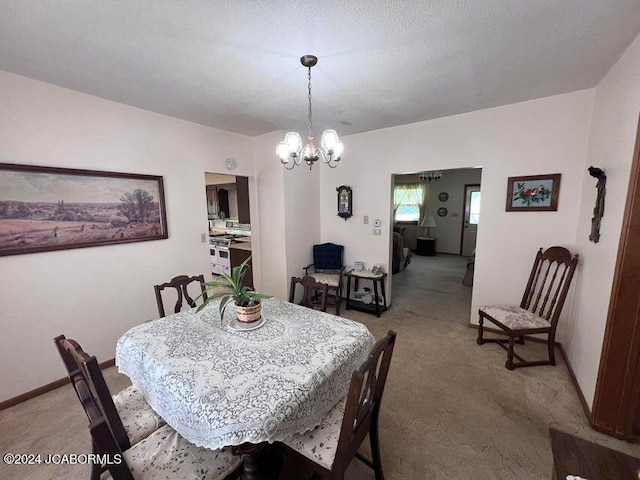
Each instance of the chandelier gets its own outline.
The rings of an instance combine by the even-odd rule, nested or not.
[[[319,147],[314,145],[314,138],[312,134],[312,106],[311,83],[311,68],[316,65],[318,58],[312,55],[305,55],[300,58],[300,63],[308,69],[308,128],[307,143],[303,145],[301,137],[297,132],[290,132],[286,133],[284,140],[277,145],[276,153],[281,162],[287,170],[292,170],[296,165],[300,165],[304,160],[308,166],[310,170],[316,161],[321,160],[331,168],[335,168],[341,159],[341,155],[344,147],[335,130],[325,130],[322,135]]]
[[[428,171],[420,172],[418,175],[419,179],[423,181],[428,181],[429,183],[435,180],[439,180],[442,176],[442,171],[440,170],[436,170],[434,171]]]

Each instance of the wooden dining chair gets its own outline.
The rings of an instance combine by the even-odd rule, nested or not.
[[[111,395],[95,356],[89,356],[75,340],[67,339],[62,334],[54,339],[56,346],[66,368],[70,379],[78,372],[85,377],[85,381],[97,399],[108,422],[119,447],[123,451],[140,442],[166,423],[147,403],[142,392],[132,385],[115,395]]]
[[[354,456],[374,470],[376,480],[384,480],[381,462],[378,427],[380,406],[397,334],[390,330],[383,339],[377,342],[367,359],[358,370],[353,373],[347,397],[331,410],[318,427],[303,434],[295,435],[290,439],[283,442],[286,453],[292,453],[303,460],[313,468],[315,475],[328,480],[342,480],[345,472]],[[369,435],[372,455],[372,461],[356,452],[367,435]]]
[[[289,302],[294,303],[297,285],[301,285],[303,288],[303,295],[301,301],[297,304],[310,308],[326,312],[327,308],[328,291],[329,287],[326,283],[317,282],[312,276],[305,276],[303,277],[292,277],[291,281],[289,297]]]
[[[193,282],[199,282],[202,295],[203,301],[207,301],[207,296],[204,276],[201,274],[196,276],[180,275],[173,278],[168,282],[154,286],[154,287],[158,310],[161,318],[166,316],[161,292],[167,288],[175,288],[177,295],[177,299],[173,313],[177,313],[182,310],[183,298],[191,308],[196,307],[196,302],[190,295],[188,291],[188,286]]]
[[[241,472],[241,459],[231,453],[231,449],[221,450],[213,450],[196,446],[185,439],[169,426],[165,425],[154,432],[147,438],[127,449],[122,449],[115,438],[109,421],[102,408],[101,403],[79,370],[72,375],[72,384],[88,418],[94,453],[109,460],[91,470],[91,480],[151,480],[176,478],[189,479],[205,478],[215,480],[238,478]]]
[[[573,256],[565,247],[553,246],[544,251],[540,249],[536,255],[526,288],[519,306],[497,305],[483,306],[479,307],[479,321],[477,342],[480,346],[486,343],[496,343],[507,350],[508,357],[505,366],[509,371],[521,367],[544,365],[555,365],[555,337],[557,325],[578,261],[578,255]],[[525,335],[547,334],[548,360],[536,361],[527,361],[514,352],[515,342],[524,345]],[[484,320],[488,320],[500,328],[497,332],[509,338],[491,339],[484,338]],[[514,356],[518,361],[514,362]]]

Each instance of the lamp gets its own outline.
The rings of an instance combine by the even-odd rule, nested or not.
[[[281,162],[287,170],[292,170],[296,165],[300,165],[303,159],[309,166],[310,171],[315,161],[320,159],[330,167],[335,168],[341,159],[341,155],[344,147],[335,130],[325,130],[322,135],[319,148],[314,145],[312,131],[312,107],[311,84],[311,68],[316,65],[318,58],[312,55],[305,55],[300,58],[300,63],[308,69],[308,130],[307,143],[303,146],[300,134],[296,132],[290,132],[286,133],[284,140],[277,145],[276,153]]]
[[[426,180],[430,183],[431,181],[438,180],[443,177],[442,176],[442,171],[440,170],[436,170],[432,171],[427,171],[419,172],[418,176],[420,180]]]
[[[430,232],[430,228],[436,228],[437,226],[435,219],[433,216],[425,216],[422,220],[420,224],[420,227],[426,227],[427,229],[427,237],[431,237]]]

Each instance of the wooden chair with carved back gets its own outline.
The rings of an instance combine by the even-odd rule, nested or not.
[[[383,339],[377,342],[367,359],[358,370],[353,373],[347,397],[331,410],[319,426],[308,432],[296,435],[282,444],[286,453],[292,453],[307,462],[313,469],[316,477],[331,480],[342,480],[347,468],[354,457],[358,459],[374,470],[376,480],[383,480],[378,429],[380,407],[395,343],[397,333],[390,331]],[[372,455],[372,461],[358,454],[358,449],[368,434],[369,436]]]
[[[173,313],[178,313],[182,308],[184,299],[191,309],[196,306],[196,302],[190,295],[188,291],[188,286],[193,282],[199,282],[203,300],[206,301],[208,297],[206,291],[204,276],[201,274],[196,276],[180,275],[173,278],[168,282],[154,286],[155,294],[159,313],[161,318],[166,316],[162,296],[162,291],[167,288],[175,288],[177,295],[177,299]]]
[[[294,303],[297,285],[301,285],[303,289],[303,295],[301,301],[297,304],[310,308],[326,312],[329,286],[325,283],[317,282],[312,276],[306,276],[302,277],[292,277],[291,281],[289,297],[289,302]]]
[[[494,305],[480,307],[477,342],[480,346],[486,343],[496,343],[507,350],[508,357],[505,366],[510,370],[521,367],[544,365],[555,365],[555,337],[557,325],[578,261],[578,255],[573,256],[565,247],[553,246],[543,252],[542,247],[537,253],[520,306]],[[547,334],[548,360],[536,361],[527,361],[513,351],[516,342],[524,346],[524,335]],[[508,339],[484,339],[484,320],[488,320],[500,328],[496,333],[506,335]]]
[[[110,423],[98,398],[86,378],[81,371],[75,371],[71,378],[72,384],[88,418],[94,453],[100,458],[100,462],[93,463],[91,480],[154,480],[160,478],[182,478],[187,479],[204,478],[219,480],[238,477],[241,472],[241,459],[232,454],[230,449],[223,451],[197,447],[186,440],[166,424],[144,440],[124,450],[116,440]]]

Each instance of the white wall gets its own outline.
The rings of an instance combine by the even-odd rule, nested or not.
[[[482,221],[479,227],[474,288],[471,312],[476,312],[479,305],[488,303],[519,302],[537,248],[555,245],[572,246],[577,225],[584,164],[593,100],[593,89],[576,92],[434,120],[344,137],[345,148],[344,159],[337,169],[321,169],[321,194],[322,241],[332,241],[345,245],[346,263],[361,259],[368,264],[385,263],[389,272],[391,217],[391,174],[402,174],[434,169],[482,167]],[[507,177],[543,173],[562,173],[558,212],[505,212]],[[354,216],[346,222],[335,215],[335,187],[342,183],[353,187]],[[372,225],[363,225],[362,215],[382,219],[384,236],[372,236]],[[477,322],[476,315],[471,313],[472,322]]]
[[[300,277],[304,274],[303,267],[313,262],[312,248],[314,244],[320,243],[320,212],[319,173],[321,169],[327,167],[321,164],[313,166],[311,172],[304,163],[290,171],[285,171],[285,206],[287,290],[290,285],[289,281],[292,276]],[[274,159],[272,168],[281,168]]]
[[[287,299],[287,269],[285,215],[285,173],[284,169],[278,163],[275,153],[275,145],[283,139],[284,132],[274,132],[254,138],[254,147],[258,218],[259,235],[256,230],[253,211],[251,212],[252,224],[252,242],[258,234],[260,241],[259,250],[252,244],[252,255],[259,254],[261,273],[260,271],[261,292],[270,295],[283,299]]]
[[[631,165],[640,109],[640,37],[638,37],[595,89],[595,99],[588,151],[586,162],[576,175],[582,178],[583,184],[575,243],[581,258],[580,288],[582,293],[575,301],[575,313],[569,322],[560,325],[561,338],[587,402],[591,405],[594,395],[614,272]],[[589,176],[586,169],[591,165],[605,169],[607,176],[605,211],[601,226],[599,243],[595,244],[588,240],[596,195],[596,179]]]
[[[209,272],[208,247],[200,242],[200,234],[208,231],[204,171],[225,171],[225,159],[232,156],[238,160],[237,174],[251,176],[254,172],[252,139],[148,112],[0,71],[0,162],[164,175],[169,239],[157,241],[0,257],[0,323],[2,331],[0,354],[0,402],[63,377],[65,372],[52,341],[53,337],[62,333],[77,340],[101,361],[113,358],[117,339],[129,328],[157,316],[153,285],[181,273]]]

